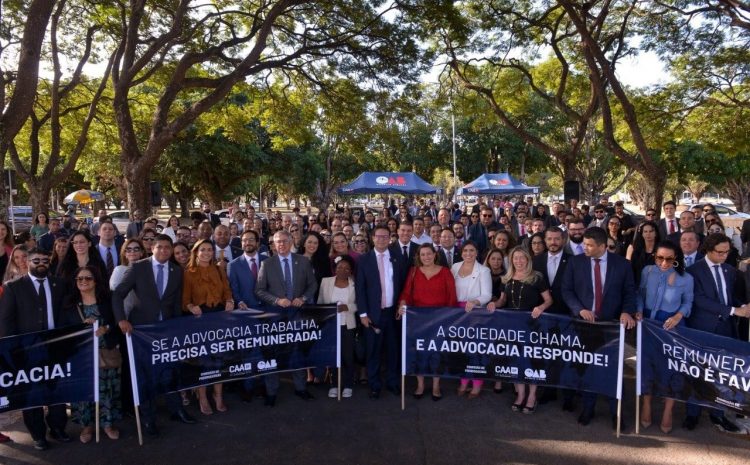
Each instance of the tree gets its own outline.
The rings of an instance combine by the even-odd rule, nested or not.
[[[90,26],[79,35],[77,30],[87,13],[85,9],[64,0],[57,3],[51,19],[47,55],[51,59],[53,76],[51,81],[43,80],[35,98],[36,104],[30,115],[27,134],[28,143],[21,154],[15,141],[10,141],[9,150],[13,164],[19,176],[27,185],[34,214],[49,211],[49,194],[54,187],[72,174],[78,160],[88,144],[88,133],[97,112],[97,108],[107,84],[111,61],[106,68],[103,78],[88,81],[83,75],[83,69],[92,57],[92,48],[99,26]],[[71,76],[64,81],[61,57],[72,59],[72,48],[79,49],[82,42],[83,47]],[[63,37],[67,38],[67,45]]]
[[[0,165],[5,166],[5,159],[9,145],[25,123],[32,109],[38,81],[42,45],[55,2],[54,0],[32,0],[25,9],[13,3],[0,3],[0,18],[2,25],[2,34],[0,38]],[[0,218],[6,218],[5,197],[4,193],[0,202]],[[5,178],[0,175],[0,189],[5,192]],[[5,67],[5,63],[14,63],[12,67]]]
[[[145,208],[148,202],[148,182],[152,169],[168,145],[203,114],[228,95],[234,86],[250,77],[261,82],[270,77],[271,71],[277,70],[288,76],[299,76],[319,84],[322,76],[334,68],[364,80],[379,76],[384,84],[386,75],[398,79],[412,79],[419,67],[404,65],[417,57],[418,51],[411,33],[398,18],[389,21],[387,16],[396,13],[395,6],[382,7],[378,1],[345,0],[307,1],[300,0],[250,1],[227,4],[218,1],[208,5],[202,2],[155,0],[134,0],[100,6],[103,15],[111,18],[108,26],[116,52],[112,74],[114,93],[113,104],[120,137],[123,176],[127,179],[129,208]],[[134,125],[131,109],[132,93],[152,82],[160,71],[166,79],[163,86],[153,88],[158,94],[158,101],[146,134],[140,134]]]

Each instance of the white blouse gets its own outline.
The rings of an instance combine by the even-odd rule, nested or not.
[[[490,269],[478,262],[475,263],[471,274],[465,277],[459,276],[459,270],[463,262],[458,262],[453,265],[451,269],[456,285],[457,300],[460,302],[466,302],[470,300],[478,300],[481,306],[485,305],[492,299],[492,282]]]

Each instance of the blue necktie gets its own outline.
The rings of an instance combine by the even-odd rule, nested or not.
[[[156,280],[156,283],[159,296],[161,298],[163,297],[164,289],[164,265],[162,264],[158,264],[157,266],[158,268]]]
[[[720,272],[720,265],[713,265],[715,278],[717,285],[719,297],[722,304],[725,305],[727,304],[726,299],[724,287],[722,283]]]
[[[287,299],[293,300],[293,289],[292,282],[291,271],[288,258],[284,258],[284,279],[286,294]]]
[[[686,267],[689,267],[693,265],[693,257],[689,256],[685,258],[686,263]]]

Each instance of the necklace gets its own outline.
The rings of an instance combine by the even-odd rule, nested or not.
[[[520,309],[523,296],[522,294],[525,283],[522,281],[520,281],[521,285],[518,291],[518,298],[516,301],[516,293],[515,288],[518,281],[512,278],[511,283],[511,290],[510,288],[511,296],[511,302],[512,308]]]

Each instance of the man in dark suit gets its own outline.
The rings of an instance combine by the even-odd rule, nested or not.
[[[386,375],[386,389],[400,396],[400,381],[399,352],[397,342],[396,305],[405,280],[404,262],[390,253],[389,246],[390,234],[385,226],[377,226],[373,232],[374,249],[361,256],[357,268],[356,291],[357,313],[364,328],[366,347],[367,371],[371,398],[378,399],[382,388],[380,373],[382,356],[385,351]]]
[[[259,272],[255,294],[261,301],[270,306],[280,307],[288,311],[295,311],[304,304],[313,304],[317,287],[317,282],[309,260],[304,256],[291,253],[292,237],[287,231],[282,230],[274,233],[273,242],[276,248],[276,255],[262,263]],[[314,398],[306,388],[306,370],[295,370],[292,374],[296,395],[304,400],[310,400]],[[277,374],[267,375],[266,385],[267,389],[266,405],[274,406],[279,385],[279,379]]]
[[[49,231],[41,236],[38,243],[38,247],[47,253],[51,253],[54,246],[54,241],[61,237],[67,237],[68,235],[67,231],[62,228],[60,219],[56,217],[49,218]]]
[[[456,247],[456,238],[454,232],[451,228],[445,228],[441,231],[439,248],[436,244],[438,254],[437,257],[437,264],[450,268],[454,264],[462,261],[461,253],[458,247]]]
[[[552,295],[552,304],[545,312],[564,315],[569,315],[570,311],[566,305],[562,296],[562,282],[568,262],[573,256],[563,251],[564,239],[564,232],[558,227],[552,227],[545,230],[544,238],[547,251],[533,258],[532,266],[534,270],[542,274]],[[573,400],[575,390],[563,389],[563,396],[564,400],[563,411],[574,411]],[[557,391],[553,388],[546,388],[538,400],[541,405],[557,399]]]
[[[65,285],[53,277],[48,277],[50,258],[48,253],[41,249],[36,248],[29,251],[27,257],[29,274],[6,284],[0,303],[0,337],[4,337],[52,329],[81,321],[66,321],[62,312],[63,299],[65,295]],[[71,438],[65,432],[67,417],[65,404],[48,406],[46,420],[43,406],[24,410],[23,415],[24,423],[32,438],[36,450],[45,450],[49,448],[46,436],[48,425],[52,439],[62,442],[70,442]]]
[[[183,275],[181,267],[170,261],[172,254],[172,240],[168,235],[157,234],[152,249],[152,256],[134,263],[125,271],[121,283],[114,289],[112,303],[115,318],[123,333],[128,334],[133,330],[133,325],[149,324],[182,316],[182,299]],[[159,432],[155,423],[156,408],[155,395],[150,393],[141,398],[140,410],[144,433],[151,436],[158,436]],[[179,393],[170,393],[165,396],[168,410],[170,411],[172,420],[192,425],[195,421],[182,407]],[[123,302],[132,289],[139,302],[136,307],[126,316]]]
[[[736,317],[750,317],[750,305],[740,301],[734,293],[737,275],[736,270],[725,262],[731,249],[731,240],[723,234],[711,234],[706,239],[704,245],[706,256],[687,269],[694,281],[694,296],[692,310],[687,322],[689,327],[727,337],[737,338],[738,334]],[[721,410],[712,410],[709,416],[712,422],[719,430],[734,433],[740,432],[739,428],[728,420]],[[695,429],[702,409],[695,404],[687,404],[686,409],[687,416],[682,426],[689,430]]]
[[[679,244],[681,250],[683,254],[686,269],[701,260],[704,256],[699,250],[700,242],[698,233],[691,231],[687,231],[682,233],[681,234]]]
[[[685,210],[680,214],[679,223],[679,231],[678,231],[667,236],[667,240],[678,246],[680,245],[680,241],[681,235],[685,232],[696,232],[699,242],[702,243],[705,235],[697,233],[695,228],[696,224],[695,220],[695,216],[693,212],[689,210]]]
[[[221,222],[219,216],[211,211],[210,203],[204,202],[202,205],[202,211],[206,218],[211,224],[212,228],[216,228]]]
[[[132,220],[129,224],[126,231],[126,235],[127,239],[138,238],[142,229],[144,228],[143,215],[140,210],[135,210],[132,215]]]
[[[124,238],[120,235],[116,235],[116,230],[113,224],[107,221],[99,223],[99,235],[91,237],[94,242],[101,257],[102,261],[106,265],[107,274],[106,278],[109,279],[115,267],[119,265],[119,253],[124,242]]]
[[[256,309],[260,308],[263,303],[254,295],[261,264],[268,257],[259,253],[260,237],[257,232],[251,229],[246,229],[240,237],[242,246],[243,254],[231,261],[227,266],[227,274],[233,298],[238,308],[244,310],[249,308]],[[241,396],[245,402],[250,402],[252,398],[252,390],[254,386],[254,378],[247,378],[244,382],[244,391]],[[268,383],[268,377],[264,377],[264,382]]]
[[[563,276],[562,289],[562,297],[573,315],[590,322],[619,320],[627,329],[631,329],[636,325],[633,316],[636,312],[634,278],[631,265],[625,258],[607,251],[607,234],[604,229],[597,227],[590,227],[584,234],[583,244],[584,254],[573,257],[569,260],[567,270]],[[583,392],[583,410],[577,422],[582,425],[588,425],[593,417],[597,395]],[[616,400],[612,398],[609,403],[612,417],[613,428],[617,428]]]
[[[667,238],[669,235],[680,231],[680,225],[675,215],[676,211],[676,203],[670,200],[663,203],[663,210],[665,214],[665,217],[660,219],[658,223],[659,237],[663,238]]]
[[[230,246],[230,232],[228,226],[221,224],[214,229],[213,234],[213,241],[215,249],[215,255],[220,265],[226,270],[226,264],[243,254],[242,249]]]
[[[750,256],[750,219],[746,219],[742,224],[741,231],[741,241],[744,247],[743,256]]]
[[[400,223],[397,230],[398,240],[389,246],[391,256],[396,257],[403,262],[404,266],[403,268],[404,278],[410,266],[413,266],[415,262],[415,258],[419,245],[411,241],[413,234],[413,227],[410,221],[405,221]]]

